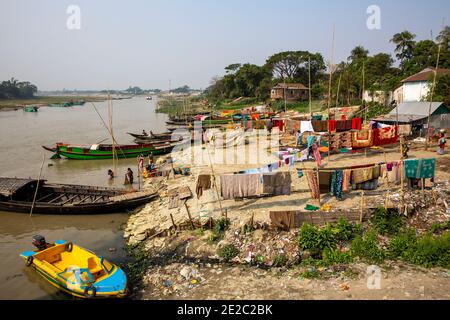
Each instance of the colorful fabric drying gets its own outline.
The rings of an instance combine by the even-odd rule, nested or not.
[[[279,173],[263,174],[262,178],[263,182],[263,194],[280,195],[290,195],[291,191],[291,176],[289,172],[277,172]]]
[[[353,118],[352,121],[352,129],[355,130],[361,130],[362,128],[362,118]]]
[[[331,192],[338,200],[342,200],[343,182],[343,171],[341,170],[337,170],[332,173],[331,178]]]
[[[319,199],[320,197],[319,184],[317,178],[316,172],[312,171],[306,171],[306,176],[311,193],[311,197],[314,199]]]
[[[373,145],[378,146],[380,146],[397,143],[398,139],[398,131],[396,126],[387,126],[381,128],[373,129]]]
[[[234,175],[223,175],[220,177],[221,187],[221,191],[223,199],[228,199],[243,198],[252,196],[256,196],[260,195],[260,174],[238,174]]]
[[[354,132],[352,132],[352,148],[364,148],[371,147],[373,144],[373,131],[371,130],[365,129],[367,130],[362,130]]]
[[[435,157],[430,159],[409,159],[404,161],[404,167],[405,177],[408,178],[418,179],[427,178],[434,178],[436,162]]]

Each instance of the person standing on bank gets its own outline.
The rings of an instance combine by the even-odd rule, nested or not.
[[[445,136],[445,131],[443,130],[441,130],[440,135],[438,142],[439,147],[437,151],[437,152],[439,155],[443,155],[445,152],[445,147],[446,143]]]
[[[133,170],[132,172],[131,168],[128,168],[126,173],[125,176],[125,180],[124,184],[128,184],[132,185],[133,183],[133,178],[134,180],[133,174]]]

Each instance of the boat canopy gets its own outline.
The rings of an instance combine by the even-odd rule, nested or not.
[[[33,179],[11,178],[6,178],[0,177],[0,195],[7,197],[13,196],[15,193],[24,187],[34,183],[35,184],[37,184],[37,180]]]

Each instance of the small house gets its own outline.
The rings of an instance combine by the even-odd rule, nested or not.
[[[282,100],[286,99],[288,101],[293,101],[304,100],[308,99],[309,88],[300,83],[279,83],[271,89],[271,93],[270,98],[276,100]]]
[[[398,88],[394,91],[394,98],[398,103],[403,102],[413,102],[422,101],[426,99],[428,94],[430,90],[430,81],[434,74],[434,68],[426,68],[420,72],[402,80],[402,86]],[[441,75],[450,74],[450,69],[443,69],[439,68],[441,69],[437,69],[437,75]]]
[[[400,124],[410,124],[416,131],[427,127],[429,112],[430,114],[430,126],[439,129],[446,129],[450,128],[450,110],[446,105],[441,102],[432,102],[430,107],[430,102],[402,102],[388,114],[374,118],[374,121],[387,124],[394,124],[398,122]]]

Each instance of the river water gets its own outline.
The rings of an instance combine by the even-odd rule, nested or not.
[[[111,139],[99,116],[90,102],[85,105],[67,108],[41,107],[37,113],[29,113],[21,110],[0,112],[0,146],[2,150],[0,160],[0,177],[38,177],[43,157],[45,156],[42,178],[52,182],[109,186],[122,188],[126,169],[130,167],[136,172],[136,159],[120,159],[117,168],[118,178],[111,183],[107,176],[107,170],[113,168],[112,160],[68,160],[60,159],[50,160],[51,153],[42,149],[42,145],[51,146],[57,142],[92,144],[101,142],[110,143]],[[127,212],[106,215],[84,216],[58,216],[34,215],[30,218],[27,214],[0,212],[0,299],[66,299],[71,297],[58,291],[30,269],[26,268],[19,255],[23,250],[32,250],[31,237],[35,234],[44,235],[49,242],[59,239],[65,239],[87,248],[116,263],[122,263],[125,258],[123,235],[121,227],[127,220]],[[165,130],[166,115],[155,113],[154,100],[148,102],[143,96],[130,99],[113,101],[113,124],[114,136],[119,144],[132,144],[134,139],[125,132],[141,132],[143,128],[147,131],[161,132]],[[109,120],[107,102],[96,102],[95,106],[106,124]],[[138,188],[137,181],[134,187]]]

